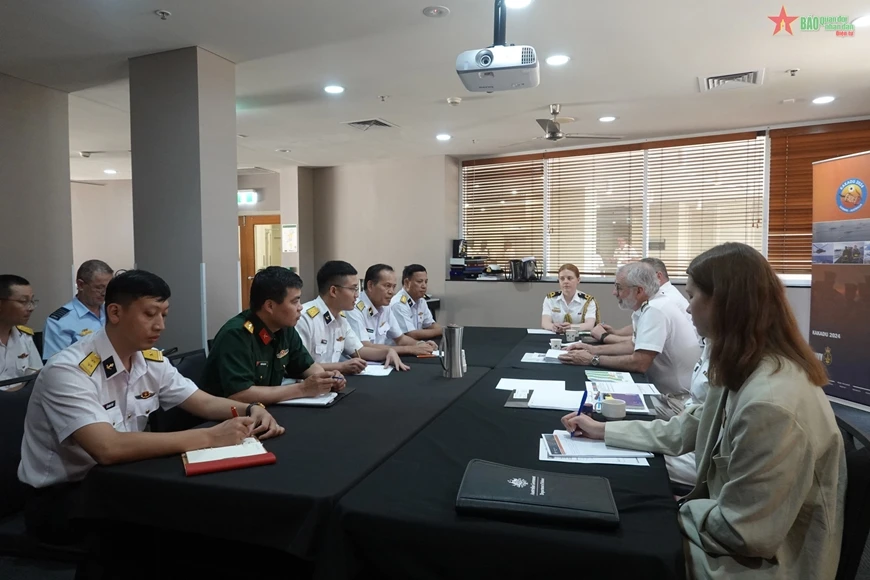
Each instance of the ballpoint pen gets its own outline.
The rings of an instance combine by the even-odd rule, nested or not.
[[[577,412],[578,416],[582,414],[585,406],[586,398],[587,400],[588,391],[584,390],[581,402],[581,404]],[[576,429],[570,433],[572,438],[574,437],[577,430]]]

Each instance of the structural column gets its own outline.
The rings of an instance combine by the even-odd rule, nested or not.
[[[189,350],[202,347],[207,338],[212,338],[224,322],[238,312],[239,292],[235,86],[235,64],[196,46],[173,51],[130,59],[130,96],[135,257],[138,267],[162,276],[172,288],[171,309],[166,330],[158,346]]]
[[[69,148],[69,115],[68,94],[0,74],[0,216],[2,220],[3,248],[0,260],[0,274],[16,274],[30,280],[40,304],[28,323],[36,330],[41,330],[48,315],[56,308],[69,300],[74,289],[73,272]]]

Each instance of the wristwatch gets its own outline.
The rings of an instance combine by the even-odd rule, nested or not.
[[[599,341],[603,343],[605,341],[606,337],[610,335],[610,333],[608,332],[604,332],[601,336],[599,340]]]
[[[250,417],[251,415],[252,408],[255,406],[260,406],[260,407],[265,409],[265,405],[259,402],[257,402],[249,404],[246,410],[246,416]]]
[[[592,367],[593,366],[599,366],[600,360],[600,356],[596,354],[597,355],[593,355],[591,362]]]

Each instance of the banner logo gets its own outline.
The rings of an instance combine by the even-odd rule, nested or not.
[[[846,213],[853,213],[861,209],[866,203],[868,194],[866,185],[861,179],[848,179],[842,183],[837,192],[836,199],[837,204],[840,210]]]
[[[832,364],[832,355],[830,346],[825,348],[824,359],[824,363],[829,366]]]

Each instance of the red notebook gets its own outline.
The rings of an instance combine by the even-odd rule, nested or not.
[[[203,449],[184,453],[182,457],[186,475],[190,476],[245,468],[276,463],[276,456],[272,453],[267,451],[256,438],[248,438],[239,445],[224,447]]]

